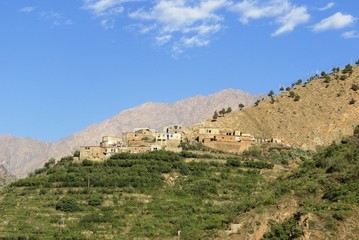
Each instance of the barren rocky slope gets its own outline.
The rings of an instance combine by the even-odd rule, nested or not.
[[[359,67],[355,66],[351,75],[340,72],[337,80],[334,74],[329,75],[330,81],[326,83],[325,78],[315,79],[305,84],[298,85],[288,91],[284,91],[273,98],[273,101],[269,98],[259,102],[258,106],[251,106],[241,111],[237,111],[220,118],[215,122],[204,122],[196,126],[219,126],[225,128],[235,128],[247,133],[250,133],[259,138],[267,139],[276,138],[282,139],[284,143],[294,146],[313,149],[318,145],[325,145],[337,140],[344,136],[352,134],[354,128],[359,122],[359,90],[352,90],[352,85],[359,85]],[[300,97],[297,102],[290,95],[291,91]],[[339,79],[343,75],[348,75],[347,79],[343,80]]]
[[[263,95],[254,95],[238,90],[229,89],[207,96],[199,96],[193,97],[174,103],[146,103],[138,107],[124,111],[110,119],[106,120],[99,124],[93,125],[80,132],[79,132],[55,142],[42,142],[32,139],[17,138],[13,136],[0,136],[0,164],[2,164],[12,173],[19,177],[23,177],[31,171],[42,166],[51,157],[58,158],[68,154],[77,149],[82,145],[97,145],[103,135],[120,135],[125,131],[130,131],[137,127],[147,127],[159,129],[169,124],[179,123],[188,126],[211,117],[214,111],[229,107],[238,108],[238,104],[242,103],[247,106],[253,103]]]

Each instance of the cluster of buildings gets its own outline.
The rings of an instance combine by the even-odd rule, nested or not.
[[[210,148],[235,153],[240,153],[254,145],[264,143],[274,143],[281,144],[280,139],[256,139],[253,135],[236,130],[230,129],[225,129],[217,127],[200,127],[190,131],[185,129],[182,125],[171,125],[163,128],[163,132],[158,132],[157,130],[148,128],[138,128],[131,132],[122,133],[122,137],[108,136],[104,136],[99,146],[85,146],[80,148],[80,160],[88,159],[89,160],[104,160],[118,153],[141,153],[163,149],[170,151],[179,152],[183,149],[179,148],[181,142],[184,140],[191,142],[198,142]]]
[[[85,159],[98,161],[106,159],[117,153],[141,153],[163,149],[177,152],[181,151],[180,144],[181,143],[185,128],[181,125],[171,125],[163,128],[163,132],[161,133],[154,129],[146,128],[137,128],[130,132],[123,133],[122,137],[110,136],[104,136],[99,146],[86,146],[80,147],[80,161]]]
[[[242,132],[238,130],[228,129],[221,129],[217,127],[199,127],[194,134],[196,143],[197,141],[208,147],[229,152],[238,153],[242,152],[258,142],[251,134]]]

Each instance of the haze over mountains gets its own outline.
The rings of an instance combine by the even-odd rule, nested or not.
[[[119,136],[123,132],[130,131],[137,127],[148,127],[160,130],[163,127],[170,124],[179,123],[189,126],[212,117],[214,111],[229,107],[233,109],[237,109],[240,102],[247,106],[252,104],[258,99],[263,98],[263,95],[254,95],[238,90],[229,89],[207,96],[197,96],[189,98],[173,103],[146,103],[137,107],[121,112],[117,115],[98,124],[93,125],[81,131],[55,142],[44,142],[28,138],[20,138],[10,135],[6,135],[0,136],[0,164],[4,165],[6,169],[17,177],[24,177],[30,172],[42,166],[50,158],[59,158],[70,154],[82,145],[98,145],[103,135],[114,135]]]

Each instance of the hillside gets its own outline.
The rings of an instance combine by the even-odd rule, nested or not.
[[[0,136],[0,164],[2,164],[12,173],[18,177],[24,177],[28,173],[40,167],[50,158],[58,158],[70,154],[82,145],[98,145],[103,135],[121,135],[122,132],[130,131],[137,127],[148,127],[162,130],[162,127],[170,124],[179,123],[189,126],[211,117],[214,111],[226,107],[238,108],[238,104],[242,103],[247,106],[255,102],[257,99],[262,98],[262,95],[254,95],[238,90],[229,89],[207,96],[197,96],[173,103],[146,103],[138,107],[124,111],[113,117],[98,124],[93,125],[80,132],[74,134],[55,142],[43,142],[32,139],[17,138],[13,136]]]
[[[15,176],[14,176],[8,172],[6,168],[2,165],[0,165],[0,189],[5,186],[14,181],[15,181]]]
[[[327,145],[334,141],[340,140],[342,136],[350,135],[355,127],[359,122],[359,90],[353,90],[352,85],[359,85],[359,67],[355,66],[351,75],[342,71],[338,73],[328,75],[329,81],[324,77],[314,79],[306,83],[297,85],[292,88],[273,97],[273,101],[269,98],[259,102],[258,106],[254,105],[245,109],[228,114],[224,117],[219,118],[216,122],[205,122],[198,124],[195,128],[201,126],[214,126],[224,128],[238,129],[246,133],[250,133],[256,137],[264,139],[279,138],[285,143],[292,146],[301,147],[305,149],[314,149],[318,145]],[[346,80],[341,80],[341,76],[346,76]],[[295,100],[296,95],[300,96]],[[353,104],[349,103],[354,100]]]
[[[345,138],[338,144],[332,144],[316,153],[299,149],[264,147],[244,152],[241,156],[225,154],[183,152],[179,153],[160,151],[142,154],[118,154],[103,162],[94,162],[90,161],[76,162],[70,157],[64,158],[56,164],[48,162],[44,168],[37,170],[35,174],[12,184],[0,192],[0,208],[1,212],[0,231],[0,238],[9,239],[196,239],[339,239],[359,239],[358,218],[359,210],[359,125],[354,137]]]

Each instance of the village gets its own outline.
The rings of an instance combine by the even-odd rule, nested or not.
[[[164,127],[162,132],[158,132],[157,130],[148,128],[137,128],[130,132],[122,133],[122,137],[112,136],[104,136],[99,146],[84,146],[80,147],[80,160],[86,160],[101,161],[111,157],[115,154],[122,153],[141,153],[159,150],[178,152],[182,151],[180,145],[182,141],[202,143],[205,146],[213,149],[226,151],[232,153],[240,153],[254,145],[264,142],[282,143],[279,139],[262,140],[256,138],[250,134],[242,132],[238,130],[228,129],[221,129],[217,127],[200,127],[195,130],[187,130],[182,124],[175,124]]]

